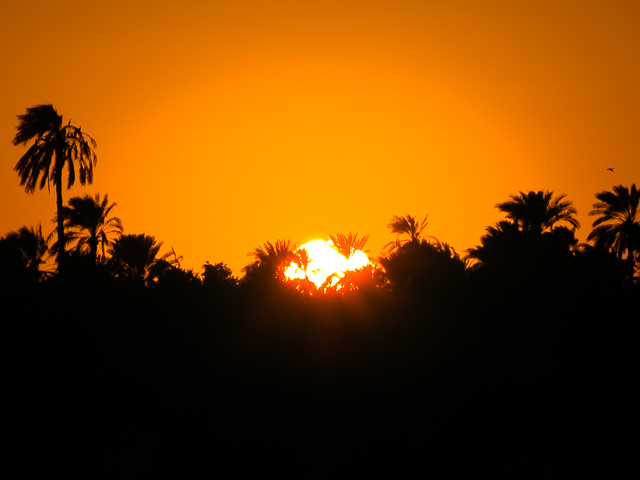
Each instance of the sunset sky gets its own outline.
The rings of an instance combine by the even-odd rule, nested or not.
[[[41,222],[45,233],[54,230],[55,194],[45,189],[26,195],[13,168],[27,148],[12,146],[18,116],[34,105],[50,103],[68,120],[96,138],[98,159],[93,186],[65,188],[64,197],[108,192],[127,233],[146,233],[165,243],[161,253],[173,247],[184,259],[182,266],[199,272],[204,261],[227,263],[237,276],[250,259],[246,254],[266,241],[286,238],[299,244],[341,233],[371,234],[368,247],[375,256],[392,237],[386,226],[392,215],[430,216],[426,232],[462,251],[477,244],[486,227],[504,217],[493,206],[519,191],[547,189],[567,194],[578,210],[580,240],[585,242],[593,219],[587,215],[598,191],[640,183],[640,1],[409,1],[328,1],[107,0],[99,2],[68,0],[4,0],[0,8],[0,55],[2,66],[0,98],[0,202],[0,235]]]

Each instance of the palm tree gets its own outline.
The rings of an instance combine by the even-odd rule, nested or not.
[[[165,260],[172,254],[172,251],[158,258],[157,256],[163,242],[156,243],[155,237],[143,234],[128,234],[122,235],[113,242],[108,252],[111,256],[110,263],[113,267],[117,276],[133,279],[134,281],[148,283],[159,274],[158,268],[153,267],[163,260],[162,267],[168,266],[172,263]]]
[[[211,264],[207,261],[203,266],[202,283],[208,290],[227,290],[238,285],[238,279],[234,277],[231,268],[226,264],[222,262]]]
[[[408,214],[402,217],[395,215],[391,218],[390,222],[387,226],[392,232],[396,234],[396,240],[386,244],[383,248],[392,251],[407,243],[419,243],[421,239],[421,235],[428,223],[427,220],[428,215],[426,215],[422,222],[418,222],[415,217]]]
[[[370,235],[366,235],[360,239],[357,238],[357,232],[354,236],[351,232],[346,236],[342,234],[337,234],[336,236],[330,235],[330,242],[334,248],[337,251],[348,260],[357,251],[363,251]]]
[[[276,240],[275,245],[268,241],[262,246],[257,247],[247,255],[254,256],[260,263],[278,263],[283,260],[287,260],[291,258],[297,247],[296,244],[288,240]]]
[[[619,259],[627,258],[631,264],[637,262],[640,255],[640,192],[633,183],[630,189],[621,185],[613,186],[613,192],[605,191],[595,194],[599,201],[593,204],[593,210],[588,214],[600,217],[593,222],[593,231],[587,236],[587,241],[595,241],[595,245],[609,250]]]
[[[486,228],[486,233],[481,237],[479,245],[468,249],[466,258],[479,261],[479,265],[489,266],[493,268],[508,269],[523,269],[526,265],[539,267],[549,262],[558,262],[561,258],[566,259],[577,246],[578,241],[573,230],[563,226],[556,226],[540,234],[529,230],[521,230],[516,222],[508,220],[503,220]]]
[[[423,239],[419,241],[408,241],[399,247],[379,257],[378,261],[384,270],[384,275],[392,289],[411,287],[409,286],[424,288],[425,293],[443,290],[461,282],[465,276],[468,264],[447,242],[441,242],[436,239],[429,241]]]
[[[258,271],[266,272],[267,276],[283,279],[284,274],[284,270],[293,262],[301,259],[296,254],[297,245],[288,240],[277,240],[274,244],[267,242],[262,246],[257,247],[247,255],[255,257],[255,261],[244,267],[245,277],[254,277]]]
[[[18,116],[19,122],[16,135],[13,140],[13,145],[26,144],[33,140],[34,142],[20,159],[14,168],[20,178],[20,185],[25,187],[26,193],[34,193],[37,185],[42,189],[51,182],[56,190],[57,222],[58,243],[58,267],[63,262],[65,250],[63,216],[62,181],[63,169],[67,166],[67,186],[68,190],[76,181],[76,166],[78,167],[80,184],[84,185],[93,181],[93,168],[98,160],[93,150],[96,146],[95,139],[69,123],[63,126],[61,117],[50,103],[27,108],[26,114]]]
[[[40,281],[50,277],[53,273],[45,266],[46,262],[46,256],[49,249],[48,243],[50,237],[45,238],[42,233],[41,224],[36,228],[23,226],[18,231],[9,233],[0,241],[3,251],[12,251],[11,256],[18,261],[21,267],[28,277]],[[13,269],[7,265],[3,265],[3,270],[8,267],[8,271]]]
[[[361,268],[354,270],[349,270],[345,271],[343,276],[332,286],[329,287],[325,290],[330,291],[345,293],[361,290],[367,290],[372,291],[377,289],[384,284],[384,280],[381,278],[382,274],[376,268],[373,264],[367,264]]]
[[[510,195],[510,200],[496,204],[495,207],[506,214],[507,218],[516,223],[521,230],[540,234],[553,228],[556,223],[563,221],[571,225],[574,229],[579,228],[580,224],[574,215],[577,213],[571,201],[565,200],[566,194],[553,197],[554,191],[537,191],[539,192],[530,191],[526,193],[520,191],[518,195]]]
[[[117,204],[108,202],[108,193],[101,200],[99,192],[93,197],[86,195],[82,197],[72,197],[69,201],[69,206],[63,207],[64,225],[67,232],[67,240],[76,240],[76,250],[80,252],[87,252],[95,265],[98,258],[98,247],[101,247],[103,261],[105,256],[105,250],[112,242],[111,238],[114,234],[122,235],[123,229],[121,220],[116,216],[109,217],[111,211]]]
[[[503,260],[508,263],[512,261],[519,253],[522,248],[522,232],[516,223],[508,220],[503,220],[493,225],[486,228],[486,234],[481,237],[480,245],[467,249],[467,258],[477,260],[483,264],[491,264],[499,262]]]

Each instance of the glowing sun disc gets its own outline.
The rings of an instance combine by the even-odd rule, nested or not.
[[[335,274],[334,278],[330,282],[329,286],[335,285],[347,270],[356,270],[369,264],[369,260],[365,253],[361,251],[357,251],[352,254],[348,260],[342,255],[335,250],[331,244],[323,240],[315,240],[299,247],[298,251],[303,249],[307,252],[309,261],[306,270],[306,272],[293,262],[284,272],[286,278],[291,279],[302,279],[306,277],[318,287],[322,286],[328,277]]]

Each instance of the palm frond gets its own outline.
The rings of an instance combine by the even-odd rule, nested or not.
[[[421,240],[422,233],[428,224],[427,220],[428,213],[420,223],[415,217],[408,214],[402,217],[395,215],[391,218],[387,228],[391,229],[392,233],[396,233],[396,241],[387,243],[385,247],[391,250],[398,248],[407,242],[411,242],[415,243]]]
[[[577,212],[571,201],[565,200],[566,195],[562,194],[554,198],[553,191],[545,190],[524,192],[520,191],[518,195],[512,194],[507,201],[496,204],[495,207],[506,214],[506,218],[517,224],[522,230],[534,232],[540,234],[546,231],[550,231],[558,222],[566,222],[574,228],[579,228],[580,224],[575,217]]]
[[[593,204],[593,209],[589,212],[589,216],[597,216],[592,225],[593,229],[587,237],[587,241],[594,241],[596,246],[611,251],[618,259],[629,258],[633,263],[640,253],[640,192],[633,183],[630,188],[619,185],[613,187],[613,191],[602,191],[595,195],[599,201]]]
[[[13,140],[13,145],[25,144],[35,138],[40,138],[46,133],[51,131],[60,130],[62,123],[62,116],[58,115],[57,111],[49,104],[41,104],[27,109],[26,114],[17,116],[19,123],[17,128],[17,132]]]
[[[350,231],[348,235],[338,234],[336,236],[330,235],[330,242],[335,250],[348,260],[356,251],[362,251],[367,253],[364,248],[369,238],[369,234],[359,239],[357,238],[358,234],[353,235]]]

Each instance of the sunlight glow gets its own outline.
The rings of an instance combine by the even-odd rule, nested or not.
[[[353,253],[348,260],[342,255],[336,251],[331,242],[320,240],[315,240],[299,247],[297,252],[304,250],[307,252],[309,261],[306,270],[306,275],[304,269],[293,261],[284,273],[286,278],[291,280],[307,278],[319,288],[326,282],[328,277],[332,276],[326,287],[334,286],[344,275],[346,271],[350,270],[354,271],[363,267],[369,264],[369,260],[366,254],[359,250]]]

